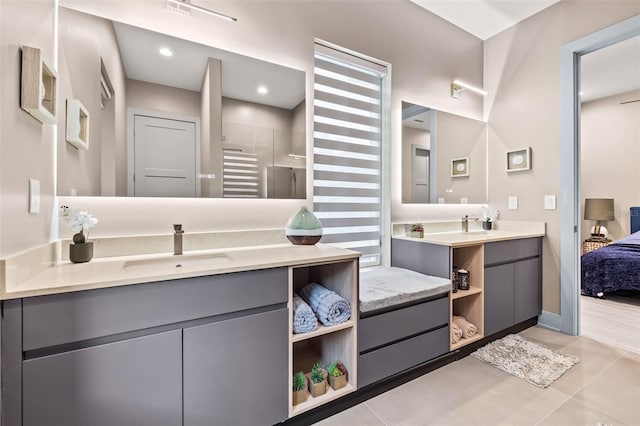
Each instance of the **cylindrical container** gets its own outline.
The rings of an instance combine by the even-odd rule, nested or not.
[[[454,293],[458,291],[458,285],[456,271],[453,271],[451,275],[451,279],[452,289],[451,288],[452,293]]]
[[[482,228],[485,230],[491,230],[492,228],[492,222],[488,221],[483,221],[482,224]]]
[[[458,288],[461,290],[469,290],[469,273],[467,270],[463,269],[459,269],[457,272],[457,278]]]

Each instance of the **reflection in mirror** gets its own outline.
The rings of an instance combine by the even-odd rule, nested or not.
[[[484,122],[436,110],[428,107],[402,102],[402,203],[478,204],[487,203],[487,126]]]
[[[268,198],[306,198],[305,73],[297,70],[60,7],[59,12],[59,98],[64,112],[64,101],[79,100],[90,112],[90,149],[78,149],[65,141],[63,124],[58,126],[58,195]]]

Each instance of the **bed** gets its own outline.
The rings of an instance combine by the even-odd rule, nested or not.
[[[581,294],[589,296],[601,297],[608,293],[620,290],[635,290],[640,291],[640,207],[631,207],[631,235],[602,248],[584,254],[581,259],[581,273],[582,277]]]

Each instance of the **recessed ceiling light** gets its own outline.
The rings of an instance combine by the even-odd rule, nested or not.
[[[173,56],[173,52],[169,48],[165,47],[159,49],[159,53],[164,56],[166,57],[170,57]]]
[[[257,92],[260,94],[265,95],[269,92],[267,87],[265,86],[260,86],[257,88]]]

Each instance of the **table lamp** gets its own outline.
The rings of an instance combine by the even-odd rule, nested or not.
[[[591,237],[594,238],[605,239],[608,235],[608,230],[599,222],[613,220],[614,218],[614,199],[609,199],[594,198],[590,199],[585,199],[584,218],[586,220],[595,220],[596,222],[595,226],[591,228]]]

